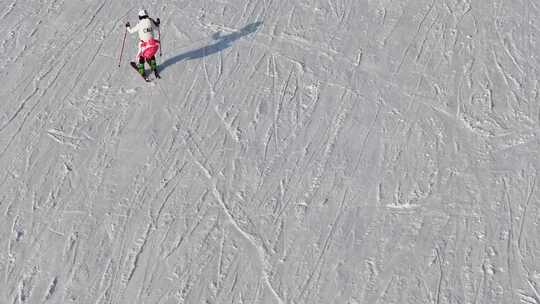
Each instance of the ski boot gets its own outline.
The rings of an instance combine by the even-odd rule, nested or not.
[[[137,65],[137,69],[139,73],[142,77],[146,78],[145,72],[145,68],[144,63],[140,63],[140,61]]]
[[[156,60],[155,57],[154,57],[150,59],[149,64],[151,68],[151,69],[154,73],[156,78],[161,78],[158,71],[157,66]]]

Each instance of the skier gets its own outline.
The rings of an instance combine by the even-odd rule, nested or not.
[[[148,81],[147,77],[145,74],[145,61],[149,64],[156,77],[160,79],[157,69],[157,65],[155,56],[160,46],[160,41],[154,38],[154,29],[160,25],[160,19],[158,18],[155,20],[149,17],[148,13],[145,9],[141,9],[138,14],[139,18],[139,23],[132,28],[129,22],[126,23],[126,28],[129,33],[138,33],[140,41],[138,47],[138,52],[136,57],[137,65],[135,62],[131,62],[132,66],[137,69],[140,74]]]

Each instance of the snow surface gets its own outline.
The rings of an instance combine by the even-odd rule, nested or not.
[[[540,203],[538,175],[540,142],[539,65],[540,4],[533,0],[270,0],[176,1],[150,0],[146,5],[152,16],[162,18],[163,57],[158,57],[164,79],[146,85],[127,64],[135,53],[136,37],[129,36],[121,68],[117,68],[125,21],[134,22],[142,1],[114,0],[1,0],[0,5],[0,235],[0,303],[350,303],[439,303],[540,303]]]

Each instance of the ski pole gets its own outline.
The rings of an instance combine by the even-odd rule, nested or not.
[[[121,65],[122,57],[124,49],[126,37],[127,35],[127,29],[126,27],[124,34],[122,45],[119,61],[118,67],[122,66]]]
[[[162,57],[162,48],[163,42],[162,44],[161,34],[160,27],[158,27],[158,32],[160,45],[159,50],[160,51],[159,56]]]

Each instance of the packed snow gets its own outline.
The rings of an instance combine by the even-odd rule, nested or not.
[[[532,0],[495,1],[485,0],[230,0],[216,1],[1,0],[0,19],[0,303],[116,303],[212,303],[477,304],[540,303],[540,201],[538,179],[540,142],[540,4]],[[162,78],[145,83],[129,65],[136,53],[137,35],[128,35],[120,63],[125,22],[137,23],[137,11],[143,7],[161,20],[162,56],[157,58]]]

